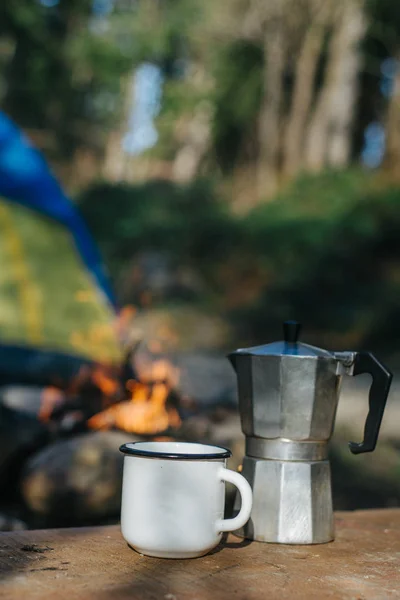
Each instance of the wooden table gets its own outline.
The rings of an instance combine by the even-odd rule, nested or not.
[[[0,597],[9,600],[35,599],[102,600],[138,599],[143,600],[225,600],[325,599],[372,600],[400,598],[400,509],[336,513],[337,527],[336,540],[329,544],[309,546],[271,545],[245,541],[230,535],[226,541],[211,554],[201,558],[183,561],[148,558],[137,554],[126,545],[117,526],[4,533],[0,535]]]

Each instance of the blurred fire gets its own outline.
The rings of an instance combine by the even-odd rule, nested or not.
[[[179,371],[167,359],[147,360],[141,362],[140,373],[140,381],[130,379],[125,384],[125,388],[129,395],[129,399],[113,405],[89,419],[88,426],[93,429],[102,430],[114,427],[131,433],[144,434],[156,434],[165,431],[170,428],[176,428],[180,426],[181,422],[178,412],[175,407],[167,406],[167,401],[173,387],[179,381]],[[109,382],[97,380],[100,385],[105,385],[109,390]]]
[[[50,419],[54,409],[57,405],[61,405],[63,401],[63,395],[60,389],[53,386],[49,386],[44,389],[42,395],[40,408],[38,416],[41,421],[46,422]]]
[[[162,353],[162,345],[158,339],[147,341],[146,347],[143,352],[143,345],[136,343],[127,358],[126,364],[119,367],[114,367],[103,364],[87,365],[81,368],[78,374],[70,383],[67,390],[62,390],[54,386],[47,387],[43,392],[38,418],[44,422],[62,421],[66,417],[73,421],[79,420],[92,430],[104,430],[114,428],[141,435],[159,434],[180,426],[181,420],[177,410],[169,401],[179,380],[179,371],[170,361],[163,358],[154,358]],[[129,341],[132,321],[138,310],[132,306],[126,306],[120,312],[113,325],[115,333],[122,347],[131,345]],[[164,332],[160,332],[160,339],[171,337]],[[142,345],[142,352],[137,350]]]
[[[177,428],[181,423],[179,415],[175,408],[166,405],[170,390],[167,384],[162,382],[150,384],[131,382],[131,399],[118,403],[95,415],[87,421],[89,428],[99,430],[109,429],[113,427],[132,433],[147,435],[161,433],[170,428]]]
[[[118,380],[114,379],[98,366],[92,371],[92,376],[93,382],[104,395],[105,398],[111,398],[116,397],[119,389]]]
[[[140,360],[137,377],[124,380],[119,370],[98,364],[92,367],[84,366],[65,391],[51,386],[44,390],[38,418],[44,422],[50,421],[61,412],[68,415],[68,410],[79,412],[89,428],[95,430],[107,430],[113,428],[140,435],[150,435],[163,433],[172,428],[179,428],[181,421],[177,408],[169,405],[168,400],[179,379],[179,370],[167,359],[155,359],[148,355]]]

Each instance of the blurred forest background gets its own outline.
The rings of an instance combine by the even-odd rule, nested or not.
[[[371,350],[395,372],[400,365],[400,3],[396,0],[8,0],[0,3],[0,109],[9,115],[43,153],[65,189],[81,211],[103,255],[121,311],[120,341],[144,340],[153,356],[168,356],[151,367],[151,382],[138,388],[142,396],[161,389],[163,404],[160,415],[169,417],[165,402],[174,397],[184,419],[173,435],[182,439],[210,441],[231,447],[238,467],[244,451],[236,404],[227,417],[224,403],[236,400],[236,380],[225,354],[235,348],[282,339],[281,321],[291,318],[303,322],[302,340],[331,350]],[[114,426],[103,419],[92,388],[84,388],[81,396],[72,385],[72,406],[85,423],[85,435],[75,435],[67,416],[50,418],[42,389],[7,392],[9,413],[0,405],[1,470],[16,480],[15,464],[25,464],[18,486],[33,517],[24,515],[12,497],[4,511],[35,527],[60,526],[61,513],[71,517],[67,524],[89,523],[93,517],[118,519],[122,462],[115,448],[143,430],[138,425],[138,409],[154,410],[158,401],[144,404],[127,385],[121,398],[115,381],[102,377],[106,396],[134,413],[125,423],[114,422],[116,430],[87,432],[87,423],[96,430]],[[399,388],[395,377],[376,453],[353,458],[347,447],[348,439],[361,439],[370,381],[346,377],[331,452],[335,507],[347,508],[400,505],[399,452]],[[71,254],[56,224],[24,207],[9,204],[14,226],[22,235],[27,267],[42,282],[46,302],[34,304],[30,290],[20,312],[40,313],[45,332],[66,330],[75,351],[88,339],[82,319],[98,318],[75,266],[80,256]],[[146,361],[136,352],[135,369],[146,383]],[[9,260],[2,258],[2,289],[13,290],[6,280]],[[15,413],[15,406],[30,407],[30,420]],[[53,442],[55,427],[70,438]],[[0,314],[6,324],[11,320],[0,299]],[[151,418],[146,432],[159,433],[165,426],[153,428]],[[33,455],[26,460],[27,438]],[[18,285],[24,271],[13,273]],[[93,349],[101,344],[93,337]]]
[[[235,331],[227,344],[267,341],[280,336],[281,321],[291,316],[307,325],[307,340],[333,349],[367,347],[397,360],[399,335],[400,251],[400,4],[393,0],[10,0],[0,6],[0,105],[44,153],[67,191],[76,199],[102,251],[121,305],[132,304],[144,311],[164,307],[188,309],[223,317]]]

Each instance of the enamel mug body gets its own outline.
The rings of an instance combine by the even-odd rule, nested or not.
[[[203,555],[219,544],[223,531],[233,531],[244,525],[250,516],[252,501],[251,487],[241,475],[226,468],[226,461],[230,454],[229,450],[215,446],[191,443],[167,442],[138,442],[122,446],[121,451],[125,453],[124,462],[121,519],[122,535],[130,546],[141,554],[165,558],[191,558]],[[233,519],[224,519],[225,481],[233,483],[238,489],[242,500],[242,505],[238,516]]]

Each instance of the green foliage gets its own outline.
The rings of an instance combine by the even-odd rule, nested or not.
[[[249,306],[243,313],[245,323],[261,338],[267,336],[286,318],[295,318],[307,324],[307,329],[323,332],[328,339],[352,339],[357,346],[382,346],[385,352],[396,351],[395,330],[399,335],[397,298],[400,291],[400,242],[398,236],[400,228],[400,189],[374,189],[372,178],[364,173],[340,173],[325,173],[318,177],[305,177],[296,182],[288,191],[274,202],[260,207],[248,216],[245,226],[250,244],[255,255],[260,258],[268,278],[256,305]]]
[[[392,0],[367,0],[366,5],[367,14],[370,20],[368,37],[374,38],[382,43],[388,53],[396,52],[398,48],[398,36],[400,32],[400,7],[399,3]]]
[[[289,317],[304,321],[308,338],[320,345],[340,348],[346,346],[378,349],[386,353],[396,352],[400,326],[398,302],[400,291],[400,189],[379,188],[372,176],[362,172],[326,172],[319,176],[304,176],[276,199],[260,206],[245,217],[232,217],[217,199],[210,185],[202,182],[184,188],[160,181],[132,187],[101,185],[87,192],[81,200],[81,207],[102,249],[115,278],[141,249],[157,249],[167,253],[177,265],[188,265],[200,274],[205,284],[204,297],[198,299],[201,303],[211,297],[221,311],[238,327],[237,335],[241,343],[270,340],[281,335],[281,322]],[[248,294],[250,284],[256,292]]]
[[[159,136],[158,144],[148,152],[154,157],[160,157],[165,160],[173,160],[180,145],[179,136],[176,135],[177,124],[182,117],[192,114],[198,104],[203,100],[207,100],[208,96],[208,90],[201,90],[189,85],[178,79],[167,79],[163,87],[162,109],[160,115],[157,119],[157,129]]]
[[[166,252],[176,264],[183,265],[196,266],[198,271],[211,277],[210,268],[215,262],[222,261],[228,250],[233,246],[235,233],[234,219],[229,215],[226,205],[217,200],[209,183],[200,181],[190,186],[179,186],[163,181],[154,181],[137,186],[104,184],[93,187],[80,198],[80,208],[98,242],[113,275],[116,280],[121,270],[139,251],[156,249]]]
[[[245,142],[254,129],[255,123],[259,112],[262,93],[262,80],[263,58],[262,48],[256,44],[241,40],[238,40],[223,48],[215,57],[215,77],[217,84],[214,95],[215,113],[213,124],[214,145],[216,152],[217,158],[223,170],[230,171],[236,164]],[[244,159],[254,158],[254,156],[240,156]]]
[[[69,22],[79,23],[88,19],[90,12],[90,4],[86,1],[82,3],[61,1],[57,9],[49,9],[37,2],[11,0],[10,2],[2,3],[0,7],[0,34],[9,36],[15,44],[15,52],[6,73],[8,88],[5,103],[12,114],[18,115],[20,121],[25,124],[45,122],[45,115],[54,102],[62,100],[58,94],[63,93],[65,103],[71,98],[72,88],[68,64],[65,59],[65,43],[70,33]]]
[[[21,126],[45,129],[53,135],[52,143],[57,158],[69,157],[79,145],[89,145],[93,142],[90,138],[94,126],[102,126],[102,134],[115,120],[115,115],[121,114],[120,95],[121,77],[133,68],[135,57],[125,51],[121,43],[118,13],[110,15],[104,32],[95,29],[99,26],[92,12],[92,1],[61,0],[54,7],[46,7],[37,1],[12,0],[0,4],[0,37],[6,37],[14,48],[8,64],[4,67],[5,95],[2,106]]]
[[[361,46],[363,57],[363,67],[360,73],[358,105],[356,109],[355,121],[353,129],[353,142],[354,152],[356,156],[363,146],[365,128],[372,122],[378,121],[383,124],[386,120],[386,114],[389,95],[382,93],[382,74],[381,67],[385,59],[398,59],[399,51],[400,21],[400,3],[394,0],[366,0],[365,5],[367,24],[367,30]]]

